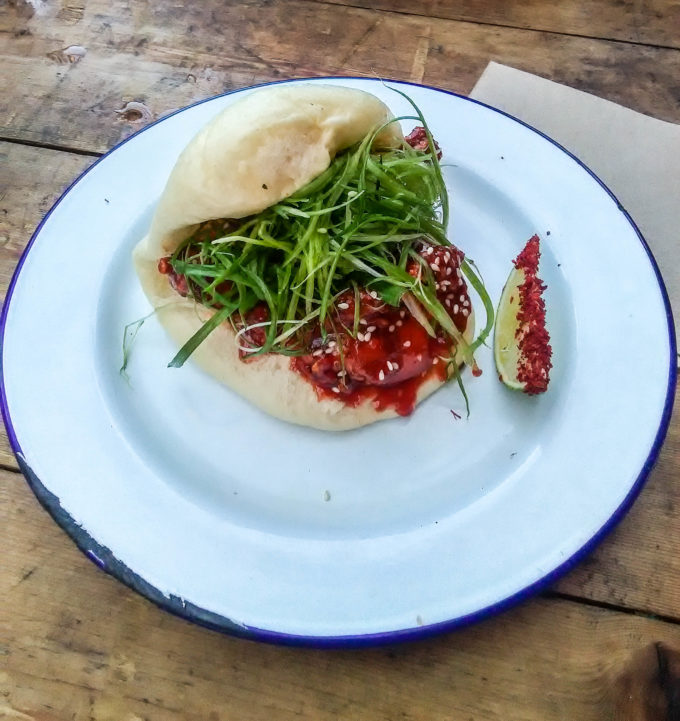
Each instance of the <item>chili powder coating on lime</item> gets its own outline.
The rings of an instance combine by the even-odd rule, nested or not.
[[[524,386],[523,391],[528,394],[535,395],[546,391],[549,383],[549,372],[552,367],[552,350],[545,320],[545,304],[542,294],[546,286],[537,275],[540,256],[539,236],[533,235],[513,263],[518,270],[523,270],[525,280],[519,287],[519,296],[518,327],[514,335],[518,341],[519,353],[517,378]]]

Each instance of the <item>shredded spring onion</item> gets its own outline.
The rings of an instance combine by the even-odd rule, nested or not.
[[[349,289],[355,296],[355,318],[347,331],[356,336],[359,322],[359,288],[375,291],[382,301],[393,306],[403,303],[432,336],[434,325],[448,333],[469,365],[474,365],[473,351],[485,342],[493,325],[493,305],[477,272],[465,261],[460,268],[482,300],[487,316],[485,328],[472,343],[467,343],[437,298],[434,279],[429,269],[417,278],[407,272],[407,263],[418,256],[418,244],[451,245],[446,236],[449,212],[448,196],[432,135],[420,110],[403,92],[393,89],[411,103],[416,114],[394,120],[415,120],[425,128],[430,150],[424,153],[405,143],[399,148],[377,153],[372,147],[380,127],[358,144],[337,155],[326,171],[289,197],[258,214],[238,220],[222,219],[205,223],[181,243],[169,260],[175,273],[185,275],[192,298],[216,312],[180,350],[168,365],[179,368],[214,329],[228,319],[237,331],[239,344],[249,356],[272,352],[292,355],[305,352],[304,335],[311,321],[318,324],[324,334],[327,318],[332,321],[337,297]],[[247,326],[246,314],[262,302],[268,307],[268,320]],[[266,333],[265,341],[256,347],[246,347],[247,331],[257,327]],[[453,374],[461,385],[460,373]]]

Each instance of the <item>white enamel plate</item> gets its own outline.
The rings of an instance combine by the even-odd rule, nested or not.
[[[129,366],[130,383],[120,375],[123,327],[150,311],[131,265],[130,251],[147,229],[156,203],[178,154],[202,125],[247,90],[225,95],[177,112],[130,138],[94,165],[61,198],[38,229],[16,272],[2,316],[3,410],[11,442],[34,493],[81,548],[103,568],[166,609],[207,626],[263,640],[320,645],[352,645],[400,640],[437,632],[484,617],[550,583],[592,547],[629,507],[655,460],[669,423],[675,375],[675,347],[667,298],[654,261],[631,219],[592,173],[555,143],[519,122],[478,102],[426,87],[394,83],[419,103],[442,149],[452,208],[450,238],[475,261],[496,303],[514,258],[531,235],[539,233],[555,368],[549,393],[533,398],[511,392],[498,382],[489,348],[478,353],[482,378],[464,374],[471,407],[470,419],[455,383],[441,389],[406,419],[388,420],[354,432],[333,434],[301,428],[269,418],[189,364],[178,370],[165,367],[176,351],[153,317],[140,330]],[[403,98],[378,81],[340,78],[320,81],[362,88],[380,96],[397,115],[410,112]],[[477,299],[478,323],[483,325],[483,309]]]

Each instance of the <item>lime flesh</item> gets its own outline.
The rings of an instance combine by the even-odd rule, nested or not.
[[[520,391],[524,390],[524,384],[518,380],[519,358],[520,360],[519,340],[517,333],[519,326],[518,315],[520,308],[520,298],[519,287],[525,282],[525,274],[523,269],[513,268],[506,282],[498,305],[494,330],[494,358],[500,380],[511,389]]]

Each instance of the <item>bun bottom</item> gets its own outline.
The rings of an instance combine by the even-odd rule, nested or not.
[[[282,355],[270,354],[245,362],[240,359],[234,331],[228,324],[222,324],[203,341],[192,355],[191,360],[213,377],[268,414],[285,421],[326,431],[342,431],[355,429],[378,421],[398,417],[397,412],[391,408],[377,411],[370,399],[355,408],[332,398],[319,398],[311,384],[290,367],[290,358]],[[158,258],[148,257],[146,237],[136,246],[133,256],[136,270],[145,293],[156,310],[160,323],[179,348],[195,334],[204,322],[212,316],[212,311],[178,295],[170,286],[166,277],[157,271]],[[446,383],[430,377],[418,388],[416,406]],[[471,313],[464,335],[469,340],[474,332],[474,313]]]

